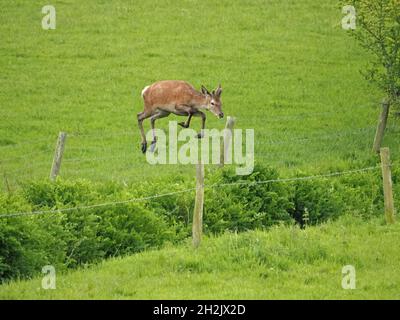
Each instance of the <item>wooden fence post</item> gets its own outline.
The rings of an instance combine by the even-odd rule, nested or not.
[[[380,151],[382,170],[383,182],[384,198],[385,214],[387,223],[395,223],[395,213],[393,196],[392,185],[391,169],[390,164],[390,155],[389,148],[381,148]]]
[[[192,235],[193,245],[196,249],[199,247],[201,241],[202,231],[203,210],[204,202],[204,165],[200,159],[196,166],[196,193],[194,210],[193,217]]]
[[[379,118],[373,146],[373,150],[375,153],[379,153],[384,135],[385,129],[386,128],[390,105],[388,101],[384,100],[382,102],[382,110]]]
[[[50,175],[50,180],[54,182],[59,173],[63,156],[64,150],[67,134],[64,132],[60,132],[58,138],[56,147],[55,151],[51,170]]]
[[[235,124],[236,119],[233,117],[228,116],[225,128],[223,140],[220,151],[220,162],[219,167],[223,167],[226,161],[228,154],[228,152],[230,152],[229,148],[231,144],[232,136],[233,132],[233,128]]]

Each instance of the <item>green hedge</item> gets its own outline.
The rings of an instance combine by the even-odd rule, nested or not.
[[[161,246],[167,242],[178,242],[190,236],[194,195],[192,191],[147,200],[93,208],[54,213],[5,218],[0,218],[0,279],[23,278],[37,274],[45,264],[51,264],[62,270],[86,265],[108,257],[123,255]],[[366,217],[382,213],[383,203],[379,171],[357,174],[330,179],[300,180],[293,182],[282,182],[264,183],[263,181],[279,179],[278,172],[274,169],[257,165],[251,175],[243,177],[235,175],[232,169],[216,170],[207,168],[206,185],[215,187],[206,188],[204,220],[205,233],[219,234],[226,231],[243,231],[253,229],[263,229],[278,223],[308,225],[332,219],[347,211]],[[44,181],[28,183],[14,194],[0,194],[0,213],[24,211],[51,210],[131,199],[193,188],[195,181],[186,181],[180,176],[171,179],[125,186],[114,183],[96,184],[85,181],[58,181],[54,183]],[[394,179],[396,183],[400,172],[394,169]]]

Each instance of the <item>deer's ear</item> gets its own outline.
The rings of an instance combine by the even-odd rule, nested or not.
[[[221,96],[222,92],[222,88],[220,83],[218,87],[219,88],[217,88],[215,93],[217,96]]]
[[[206,95],[211,95],[209,91],[202,85],[201,88],[201,92]]]

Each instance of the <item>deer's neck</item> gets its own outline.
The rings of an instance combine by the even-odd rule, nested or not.
[[[202,93],[198,92],[197,93],[194,99],[194,104],[198,107],[196,108],[203,109],[207,109],[209,108],[210,100],[211,102],[211,97],[203,95]]]

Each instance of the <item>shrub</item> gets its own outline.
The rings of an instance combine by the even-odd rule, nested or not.
[[[34,272],[34,270],[40,270],[40,268],[46,264],[46,254],[42,249],[45,244],[45,240],[38,229],[33,226],[26,220],[14,220],[0,219],[0,279],[31,276]]]
[[[214,233],[218,233],[228,230],[235,230],[240,231],[252,229],[262,229],[277,223],[286,222],[284,223],[293,222],[288,210],[293,206],[288,197],[288,191],[286,186],[281,183],[260,183],[260,181],[274,180],[278,178],[278,174],[276,170],[271,168],[256,165],[252,174],[245,176],[238,176],[230,169],[220,171],[214,174],[210,184],[221,184],[225,186],[208,189],[205,200],[205,216],[204,220],[206,229]]]
[[[54,183],[46,181],[27,184],[14,194],[0,194],[0,213],[69,208],[79,206],[84,208],[48,214],[31,215],[9,218],[0,218],[0,281],[18,277],[29,277],[39,272],[44,265],[51,264],[60,270],[82,266],[113,256],[123,255],[161,246],[167,242],[178,242],[190,235],[195,191],[178,193],[140,201],[128,201],[122,204],[85,208],[87,205],[139,198],[194,188],[194,181],[186,181],[178,176],[149,183],[142,183],[123,187],[116,183],[95,184],[85,181],[58,181]],[[335,218],[346,211],[366,218],[383,213],[382,185],[379,172],[356,174],[330,179],[299,180],[292,182],[272,182],[280,177],[274,168],[256,165],[252,174],[238,177],[230,167],[221,170],[207,169],[205,199],[204,232],[219,234],[226,231],[243,231],[253,229],[264,229],[276,224],[285,223],[314,224]],[[393,177],[395,195],[400,193],[398,183],[399,167],[393,166]]]
[[[314,225],[336,217],[342,213],[344,209],[344,204],[342,200],[342,195],[339,186],[335,183],[329,180],[314,180],[310,181],[304,180],[299,180],[290,184],[291,188],[291,194],[290,199],[294,206],[288,210],[290,214],[301,227],[303,227],[308,224]]]
[[[107,257],[137,252],[148,248],[161,246],[165,241],[176,241],[177,236],[175,228],[167,223],[167,219],[146,208],[143,203],[126,203],[117,205],[74,210],[40,215],[32,215],[0,219],[0,281],[17,277],[28,277],[39,272],[44,265],[48,264],[55,265],[58,269],[73,268],[95,262]],[[59,209],[96,203],[101,203],[122,198],[121,188],[106,186],[97,186],[83,181],[50,183],[46,181],[33,183],[25,186],[20,195],[1,195],[0,200],[0,212],[28,211],[35,210]]]
[[[367,218],[382,214],[383,210],[383,192],[382,179],[380,169],[367,174],[349,175],[345,176],[340,179],[341,194],[345,205],[345,211],[351,212],[352,214]],[[394,182],[397,175],[393,171]]]

